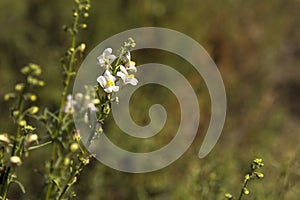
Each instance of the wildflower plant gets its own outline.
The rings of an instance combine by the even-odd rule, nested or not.
[[[99,76],[95,81],[95,86],[85,86],[85,93],[79,93],[73,96],[69,93],[78,62],[86,50],[86,44],[78,42],[78,34],[82,29],[86,29],[85,18],[89,17],[90,4],[90,0],[74,0],[76,7],[73,11],[73,21],[71,26],[64,26],[63,29],[70,35],[71,43],[61,60],[63,72],[63,87],[60,104],[57,109],[53,111],[47,108],[42,109],[37,104],[38,95],[36,93],[36,88],[45,86],[45,82],[41,79],[42,69],[39,65],[31,63],[21,69],[21,73],[24,78],[23,82],[15,84],[14,92],[8,93],[4,96],[5,101],[10,102],[10,111],[12,119],[16,127],[15,133],[0,133],[0,145],[1,149],[0,154],[0,199],[4,200],[8,199],[10,187],[13,183],[17,184],[25,194],[26,188],[18,178],[17,174],[17,170],[26,160],[32,150],[47,146],[51,146],[50,159],[45,161],[44,178],[44,190],[42,193],[45,200],[56,199],[54,200],[69,199],[77,195],[71,188],[77,181],[78,177],[85,166],[89,164],[93,155],[89,154],[81,140],[80,131],[76,129],[73,118],[75,112],[81,113],[83,123],[86,123],[91,133],[89,140],[85,141],[88,145],[96,138],[98,134],[103,132],[102,127],[106,118],[110,113],[112,102],[118,102],[118,98],[116,95],[120,88],[128,84],[136,85],[138,82],[134,75],[137,70],[134,63],[131,59],[130,51],[135,45],[134,40],[130,38],[124,44],[119,51],[118,56],[114,55],[111,48],[105,49],[95,60],[99,65]],[[39,130],[34,125],[35,120],[43,123],[43,130],[46,130],[47,137],[40,137]],[[92,117],[95,113],[97,117],[96,120],[91,122]]]
[[[264,166],[264,163],[263,163],[261,158],[255,158],[252,162],[250,168],[251,168],[250,172],[245,175],[243,185],[239,195],[238,200],[242,200],[243,198],[243,196],[248,195],[250,194],[250,190],[248,188],[248,183],[249,185],[250,181],[254,181],[256,179],[260,179],[264,178],[264,174],[258,170]],[[232,194],[228,193],[226,193],[225,196],[225,198],[231,200],[231,199],[235,199]]]

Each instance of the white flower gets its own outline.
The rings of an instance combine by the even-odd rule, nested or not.
[[[106,70],[103,75],[102,75],[97,78],[97,82],[99,83],[106,93],[110,93],[119,91],[119,86],[116,86],[115,84],[116,78],[112,75],[110,71]]]
[[[66,104],[63,108],[63,112],[67,113],[68,114],[73,114],[74,112],[74,106],[76,103],[75,99],[74,101],[72,96],[70,93],[68,96],[67,94],[67,99]]]
[[[88,106],[88,108],[91,112],[95,112],[98,111],[98,110],[94,104],[95,103],[88,103],[87,108]]]
[[[138,81],[134,76],[134,74],[128,74],[128,73],[125,67],[121,65],[120,67],[120,71],[117,72],[117,76],[119,76],[122,80],[125,85],[129,83],[129,84],[133,85],[137,85]]]
[[[112,49],[110,48],[108,48],[104,50],[102,54],[98,57],[97,56],[98,62],[98,63],[100,66],[101,67],[109,66],[116,58],[116,56],[112,54]]]
[[[136,72],[137,70],[135,66],[137,64],[133,61],[131,61],[131,55],[129,51],[128,51],[126,55],[127,61],[127,62],[125,66],[126,70],[132,72]]]

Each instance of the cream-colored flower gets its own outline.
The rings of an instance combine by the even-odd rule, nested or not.
[[[70,94],[66,96],[68,97],[67,98],[65,106],[63,108],[63,112],[67,113],[68,114],[73,114],[74,112],[74,106],[76,103],[76,101],[74,100],[72,95]]]
[[[134,74],[137,70],[136,65],[135,67],[136,63],[135,62],[131,60],[131,55],[129,51],[128,51],[126,55],[127,61],[125,65],[126,70],[130,72],[134,72]]]
[[[10,156],[10,161],[11,165],[15,167],[16,166],[20,166],[22,163],[21,158],[17,156],[12,156],[11,158]]]
[[[117,76],[118,76],[122,79],[123,83],[123,84],[127,85],[125,84],[137,85],[138,81],[134,76],[134,74],[128,74],[128,73],[125,67],[121,65],[120,67],[120,71],[117,72]]]
[[[116,86],[115,83],[116,79],[111,73],[109,70],[106,70],[103,75],[99,76],[97,79],[97,81],[104,90],[107,93],[118,92],[119,90],[119,86]]]
[[[98,57],[97,56],[98,63],[100,66],[101,67],[105,67],[110,66],[110,65],[116,58],[116,56],[112,54],[112,48],[108,48],[104,50],[102,54]]]

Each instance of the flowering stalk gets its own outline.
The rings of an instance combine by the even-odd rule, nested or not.
[[[247,174],[246,174],[244,178],[244,182],[238,198],[238,200],[242,200],[242,199],[244,195],[248,195],[250,192],[247,187],[250,181],[256,179],[260,179],[264,177],[264,174],[258,171],[257,170],[264,166],[264,163],[263,163],[261,158],[257,158],[255,159],[254,159],[251,165],[251,171]],[[227,199],[232,200],[233,198],[233,197],[230,193],[226,193],[225,196]]]
[[[71,78],[74,74],[74,66],[76,59],[76,55],[81,52],[82,53],[85,49],[85,44],[81,43],[78,47],[76,39],[79,28],[85,29],[88,26],[85,24],[79,24],[81,19],[81,18],[88,17],[88,13],[90,6],[89,0],[75,0],[77,7],[73,13],[73,20],[72,27],[70,28],[65,27],[65,30],[71,34],[71,46],[66,53],[66,55],[62,61],[65,77],[64,83],[63,81],[64,87],[62,93],[60,105],[56,121],[55,131],[53,132],[52,137],[53,142],[51,150],[51,157],[49,173],[49,178],[47,182],[47,188],[45,198],[47,200],[51,199],[54,192],[53,188],[55,181],[50,177],[54,177],[55,171],[57,171],[57,162],[55,162],[57,158],[57,152],[61,150],[58,149],[58,137],[65,131],[61,129],[64,126],[65,120],[63,109],[66,103],[67,92],[68,92],[70,86]],[[63,190],[60,194],[59,200],[64,195],[67,190]]]
[[[98,133],[103,131],[100,126],[100,132],[96,130],[99,122],[101,127],[111,111],[111,102],[118,102],[118,97],[114,97],[119,90],[119,88],[128,84],[137,85],[138,81],[135,77],[133,73],[137,71],[135,66],[135,62],[131,60],[131,56],[130,51],[136,45],[134,40],[131,38],[129,38],[120,49],[118,57],[113,54],[111,48],[105,49],[101,55],[97,58],[100,68],[104,69],[104,72],[97,79],[98,84],[95,91],[96,93],[96,97],[99,101],[98,110],[97,121],[95,121],[91,130],[91,133],[87,141],[86,145],[89,146],[92,140],[97,137]],[[102,92],[106,93],[102,96]]]
[[[30,125],[26,121],[27,117],[34,117],[39,110],[37,106],[31,106],[30,103],[36,101],[36,95],[28,91],[35,86],[44,86],[44,82],[38,78],[41,74],[41,70],[39,66],[31,63],[27,66],[21,69],[21,73],[26,77],[24,83],[19,83],[15,85],[15,92],[6,94],[4,98],[7,101],[11,101],[16,100],[16,107],[11,107],[11,113],[14,120],[17,126],[15,135],[10,137],[6,134],[0,134],[0,144],[1,148],[9,150],[11,146],[11,151],[9,160],[10,162],[9,164],[5,164],[4,160],[6,155],[2,151],[1,160],[1,177],[0,184],[2,185],[1,194],[2,199],[7,199],[7,197],[11,183],[17,183],[24,192],[24,187],[17,179],[16,173],[16,168],[22,164],[22,159],[24,155],[28,155],[29,148],[33,142],[37,142],[38,138],[37,134],[32,133],[36,129]]]

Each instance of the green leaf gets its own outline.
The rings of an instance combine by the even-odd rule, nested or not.
[[[24,194],[26,193],[25,188],[22,183],[17,180],[12,180],[12,182],[16,183]]]
[[[47,145],[52,143],[52,141],[47,141],[49,142],[46,142],[42,144],[29,147],[28,150],[34,150]]]

